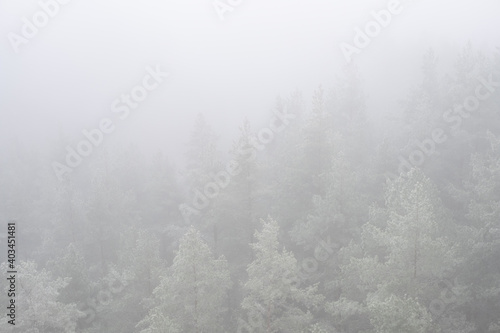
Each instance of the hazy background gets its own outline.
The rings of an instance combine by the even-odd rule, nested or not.
[[[162,150],[175,161],[182,163],[185,147],[197,113],[203,113],[216,133],[221,133],[222,148],[227,149],[231,140],[235,139],[238,125],[247,117],[258,127],[266,123],[277,96],[285,97],[295,89],[302,91],[308,108],[312,91],[320,84],[330,90],[346,62],[338,45],[344,41],[352,44],[355,26],[362,28],[371,19],[370,10],[386,9],[387,1],[254,0],[244,2],[220,20],[210,0],[159,1],[155,0],[71,1],[26,45],[21,45],[19,54],[15,54],[6,36],[10,32],[20,33],[22,16],[30,17],[40,9],[36,1],[0,0],[0,146],[8,149],[15,139],[31,148],[55,143],[60,131],[74,144],[82,139],[81,130],[96,127],[100,119],[107,117],[117,119],[110,109],[112,101],[142,81],[147,66],[160,65],[172,75],[156,90],[124,122],[118,122],[114,133],[106,137],[105,145],[134,143],[147,152]],[[434,1],[401,1],[404,10],[355,58],[368,95],[368,118],[379,119],[398,106],[394,96],[402,96],[418,79],[422,56],[429,47],[434,47],[444,71],[451,63],[446,60],[455,55],[468,40],[485,51],[496,46],[489,43],[499,40],[500,2],[496,0],[462,1]]]
[[[401,1],[403,10],[348,66],[339,44],[353,43],[356,28],[364,29],[374,11],[386,10],[389,1],[347,0],[244,0],[221,20],[213,6],[214,0],[72,0],[16,54],[7,36],[21,33],[24,18],[41,11],[39,1],[0,0],[0,220],[16,222],[15,242],[18,277],[18,322],[13,330],[0,321],[0,332],[113,332],[130,333],[158,331],[197,332],[235,332],[247,319],[258,332],[439,332],[500,333],[500,167],[500,90],[478,86],[483,77],[498,82],[500,59],[500,0]],[[268,125],[278,97],[287,98],[297,90],[304,98],[288,99],[284,105],[303,113],[259,154],[248,147],[255,138],[251,130],[240,133],[239,127],[247,117],[255,132]],[[142,84],[147,68],[159,65],[171,75],[122,121],[111,109],[112,102]],[[75,148],[86,139],[81,131],[96,129],[103,118],[111,118],[116,128],[69,176],[60,166],[67,163],[65,147]],[[12,232],[5,224],[0,230],[0,271],[7,272],[7,259],[12,260]],[[478,112],[454,117],[456,124],[443,122],[444,112],[460,105]],[[10,304],[11,279],[0,278],[0,304]],[[235,139],[240,141],[231,164],[227,153]],[[439,60],[437,71],[428,49],[433,49]],[[201,125],[198,115],[203,114],[211,129]],[[154,154],[160,151],[176,165]],[[474,93],[482,102],[473,108]],[[361,87],[356,80],[353,69],[358,69]],[[253,315],[266,314],[260,321]]]

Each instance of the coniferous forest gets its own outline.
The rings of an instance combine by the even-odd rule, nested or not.
[[[0,44],[0,52],[12,48],[18,56],[0,54],[0,89],[0,276],[0,332],[10,333],[500,333],[500,48],[480,41],[437,43],[428,35],[418,43],[426,47],[394,52],[401,41],[395,34],[421,5],[408,1],[394,1],[363,11],[346,5],[344,12],[334,14],[359,24],[344,41],[323,49],[335,48],[339,70],[324,67],[331,80],[322,81],[317,71],[331,52],[321,56],[305,46],[318,42],[308,29],[322,30],[329,14],[312,11],[318,0],[298,11],[307,23],[284,39],[278,30],[270,30],[266,20],[286,21],[256,10],[250,2],[218,0],[205,4],[210,12],[196,30],[193,21],[205,7],[170,13],[155,12],[153,1],[142,4],[144,12],[103,4],[94,12],[88,3],[41,0],[39,13],[20,20],[0,20],[13,29]],[[268,66],[289,72],[279,90],[271,72],[260,73],[272,51],[295,43],[303,45],[299,54],[279,54],[279,61]],[[74,25],[92,30],[94,26],[109,25],[123,34],[88,37]],[[316,80],[309,91],[301,90],[300,76],[309,69]],[[121,52],[104,66],[101,61],[105,46]],[[405,79],[390,91],[394,73],[408,71]],[[227,45],[214,44],[209,34],[226,37]],[[188,71],[212,66],[212,76]],[[263,21],[246,30],[245,21],[257,17]],[[27,83],[26,73],[46,73]],[[372,70],[378,67],[385,74],[374,81]],[[394,59],[396,53],[402,61],[388,65],[382,58]],[[149,65],[142,67],[141,53],[149,54]],[[304,67],[295,66],[294,57],[304,57]],[[197,54],[193,35],[205,53]],[[265,89],[272,93],[271,100],[261,96]],[[258,32],[262,39],[253,39],[248,31]],[[143,30],[126,30],[141,22]],[[48,58],[60,46],[58,59]],[[110,77],[125,83],[113,87]],[[178,35],[174,28],[179,24],[185,29]],[[162,58],[163,46],[172,58]],[[212,93],[211,86],[228,88]],[[72,38],[63,38],[67,26]],[[227,63],[215,61],[225,54]],[[27,117],[33,109],[38,116]]]
[[[265,127],[256,128],[244,120],[227,157],[218,150],[217,135],[202,114],[197,117],[186,146],[186,167],[177,170],[163,154],[146,156],[132,146],[110,151],[104,149],[84,167],[58,181],[50,163],[50,154],[13,146],[1,169],[2,218],[16,222],[20,252],[18,260],[18,317],[15,328],[3,328],[2,332],[309,332],[417,333],[432,332],[500,332],[500,125],[499,54],[483,55],[468,44],[456,58],[453,74],[441,77],[436,73],[437,59],[430,49],[421,60],[422,80],[401,101],[400,112],[383,133],[367,120],[362,79],[354,67],[347,67],[335,88],[318,87],[311,100],[303,100],[299,91],[277,99]],[[2,290],[8,288],[8,279],[1,279]],[[6,293],[2,293],[2,304],[7,304]],[[7,246],[5,233],[1,245]]]

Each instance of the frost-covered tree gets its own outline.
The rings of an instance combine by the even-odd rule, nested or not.
[[[250,325],[260,332],[272,333],[281,332],[301,332],[311,324],[313,319],[312,311],[317,309],[322,303],[323,297],[317,293],[317,286],[301,287],[297,269],[297,261],[292,253],[280,248],[278,239],[279,227],[274,219],[262,220],[262,230],[255,233],[256,242],[252,244],[256,259],[247,268],[248,280],[244,285],[245,297],[242,302],[242,309],[247,313],[248,323],[239,325]]]
[[[206,183],[212,181],[210,177],[210,173],[216,171],[220,164],[217,151],[217,137],[207,122],[202,114],[198,114],[195,123],[195,127],[189,139],[187,157],[186,175],[187,181],[192,190],[201,189],[202,192]]]
[[[231,151],[232,158],[227,165],[234,166],[233,176],[226,173],[227,179],[220,178],[221,182],[225,181],[227,185],[215,199],[213,209],[207,217],[215,230],[220,230],[214,240],[216,251],[225,254],[229,262],[234,265],[238,265],[240,270],[244,270],[244,266],[251,258],[251,253],[248,244],[253,241],[253,234],[257,224],[257,217],[262,210],[262,199],[264,195],[259,177],[261,170],[261,166],[258,160],[260,152],[258,147],[262,148],[251,128],[249,121],[245,121],[240,128],[240,134]]]
[[[176,174],[176,170],[172,162],[170,161],[159,152],[154,158],[148,169],[147,176],[148,176],[143,185],[137,199],[142,219],[141,224],[159,228],[163,228],[169,225],[184,225],[183,219],[181,212],[178,208],[184,199],[182,195],[180,184]]]
[[[87,200],[87,220],[85,234],[86,238],[85,243],[93,246],[87,247],[92,257],[97,258],[101,267],[103,275],[105,274],[108,263],[115,259],[119,244],[119,235],[116,231],[128,225],[131,225],[137,222],[137,217],[134,213],[134,207],[137,207],[134,194],[130,191],[124,193],[120,191],[119,184],[109,169],[98,169],[93,177],[91,184],[90,195]]]
[[[500,309],[500,305],[497,301],[500,297],[500,291],[497,283],[500,279],[500,269],[497,263],[500,251],[500,138],[492,133],[488,133],[489,150],[472,155],[469,170],[469,179],[465,181],[463,188],[455,188],[452,192],[458,203],[464,207],[465,214],[463,224],[459,230],[457,240],[462,255],[465,259],[460,268],[458,276],[469,286],[468,293],[475,296],[470,298],[465,306],[466,312],[472,314],[471,319],[481,331],[486,331],[490,325],[495,325]]]
[[[332,303],[332,313],[346,328],[367,315],[376,332],[384,332],[385,323],[392,321],[391,316],[387,317],[391,307],[401,307],[409,311],[398,316],[403,321],[386,332],[413,326],[410,331],[425,332],[427,326],[413,323],[411,318],[420,318],[429,314],[428,305],[436,296],[437,291],[435,286],[439,280],[451,274],[457,262],[456,249],[447,234],[453,225],[446,214],[435,187],[421,171],[413,169],[406,178],[401,176],[393,182],[389,182],[385,195],[385,207],[372,207],[370,214],[370,220],[363,228],[360,244],[353,243],[348,247],[341,250],[342,270],[342,292],[344,297]],[[350,314],[342,316],[346,304],[353,308]]]
[[[414,299],[407,297],[401,298],[393,294],[381,296],[377,293],[369,298],[367,303],[371,321],[374,327],[374,332],[379,333],[427,333],[432,327],[432,319],[430,314],[424,306]]]
[[[95,293],[92,301],[89,305],[95,314],[95,323],[91,326],[107,331],[132,332],[135,325],[147,314],[147,310],[151,307],[153,290],[158,286],[160,278],[165,272],[165,267],[159,256],[159,240],[153,233],[136,228],[131,228],[121,233],[119,259],[117,263],[109,266],[107,273],[95,285]]]
[[[173,265],[169,268],[168,275],[163,276],[158,287],[153,292],[155,304],[144,319],[138,325],[142,333],[168,331],[169,327],[180,328],[182,332],[205,333],[203,332],[214,333],[223,332],[222,323],[223,316],[226,311],[225,305],[228,289],[232,286],[226,260],[222,257],[215,259],[206,243],[197,229],[191,228],[180,241],[179,249],[174,260]]]
[[[48,261],[47,266],[56,277],[65,278],[70,278],[67,285],[60,291],[59,299],[66,303],[78,303],[88,298],[90,291],[90,278],[88,272],[88,267],[81,250],[74,244],[70,244],[65,250],[64,254],[54,259]]]
[[[18,272],[15,283],[17,287],[15,299],[15,303],[17,311],[16,316],[15,325],[9,325],[5,319],[0,323],[0,331],[8,333],[75,333],[78,319],[83,317],[85,314],[78,310],[76,304],[72,303],[64,303],[59,300],[61,290],[67,286],[70,281],[70,278],[54,278],[51,273],[44,269],[38,271],[36,263],[30,261],[20,261],[16,268]],[[1,264],[2,271],[7,271],[8,269],[6,264]],[[10,286],[6,286],[5,294]]]
[[[306,219],[297,223],[290,233],[292,239],[298,244],[307,248],[314,247],[318,242],[318,238],[324,238],[331,237],[335,242],[348,244],[350,240],[349,234],[356,233],[355,229],[360,226],[365,212],[360,184],[360,178],[347,160],[343,151],[337,151],[331,158],[331,164],[328,170],[319,175],[320,192],[312,197],[313,208],[309,211]]]

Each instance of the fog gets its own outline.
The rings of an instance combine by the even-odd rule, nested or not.
[[[17,326],[3,320],[1,332],[294,332],[307,333],[338,332],[500,332],[498,272],[499,237],[478,238],[498,232],[498,139],[500,8],[499,0],[381,0],[284,0],[98,1],[54,0],[24,1],[0,0],[0,219],[0,260],[8,264],[8,223],[17,223],[19,281],[57,292],[39,296],[63,305],[64,326],[45,312],[38,321],[25,289],[18,292]],[[298,284],[304,293],[269,296],[280,284],[257,287],[265,276],[265,257],[283,268],[295,260],[301,267],[318,247],[318,234],[329,244],[327,259]],[[199,312],[190,310],[190,299],[175,293],[183,288],[182,257],[198,262],[209,277],[204,286],[212,291],[215,314],[202,301]],[[415,241],[413,266],[398,256],[397,246]],[[127,288],[116,293],[103,287],[117,276]],[[185,311],[176,310],[180,303],[161,307],[160,298],[184,299]],[[274,240],[291,253],[293,259],[282,252],[263,251]],[[111,294],[109,302],[89,305],[103,290]],[[409,221],[423,209],[426,213],[418,227]],[[53,278],[78,280],[80,284],[48,282]],[[7,292],[2,292],[1,304],[9,304],[9,286],[4,282]],[[431,299],[452,290],[454,300]],[[265,324],[252,324],[249,318],[257,312]],[[27,278],[43,270],[48,280]],[[382,273],[385,269],[402,281],[397,283]],[[482,281],[473,271],[485,273],[489,282]],[[127,317],[135,301],[140,311]],[[139,286],[148,271],[148,287]],[[88,270],[88,281],[75,278]],[[279,308],[280,301],[294,308]],[[446,310],[433,311],[437,303]],[[155,323],[155,313],[165,317]],[[387,314],[400,309],[393,319]],[[227,262],[216,261],[221,254]]]
[[[131,89],[143,75],[145,67],[159,64],[172,76],[135,111],[133,117],[122,123],[113,140],[136,143],[140,148],[152,151],[160,149],[173,158],[182,158],[183,145],[198,113],[203,113],[216,132],[227,140],[233,140],[244,117],[254,121],[263,121],[278,95],[285,96],[297,88],[307,98],[320,83],[326,88],[332,87],[346,61],[339,47],[340,42],[352,42],[355,27],[362,27],[371,19],[370,11],[387,7],[384,1],[310,1],[306,3],[282,0],[270,3],[263,1],[246,2],[225,13],[223,22],[210,1],[120,1],[102,3],[97,1],[71,1],[28,43],[19,45],[19,53],[15,53],[8,39],[3,37],[1,57],[3,97],[0,101],[2,143],[16,138],[28,144],[51,142],[59,129],[72,140],[78,140],[82,128],[93,126],[98,119],[109,116],[111,101]],[[403,11],[355,60],[369,95],[369,116],[375,119],[382,117],[384,111],[395,107],[394,99],[417,81],[420,58],[428,48],[433,47],[444,64],[468,41],[485,50],[492,50],[497,35],[499,2],[491,1],[409,1],[402,3]],[[39,9],[36,1],[1,1],[0,33],[5,36],[10,32],[20,33],[23,16],[29,17]]]

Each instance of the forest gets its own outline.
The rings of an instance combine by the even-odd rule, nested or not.
[[[469,42],[454,56],[451,72],[440,71],[442,62],[430,48],[414,66],[420,74],[409,91],[398,98],[398,108],[382,127],[370,117],[363,75],[354,64],[346,65],[333,87],[318,85],[312,97],[306,100],[299,90],[277,98],[260,124],[243,119],[229,151],[219,149],[220,138],[202,112],[197,116],[185,146],[186,164],[181,166],[164,153],[148,154],[132,144],[112,148],[104,143],[77,168],[57,179],[53,166],[72,142],[63,137],[44,152],[13,141],[6,156],[0,162],[0,217],[5,228],[0,231],[1,272],[8,272],[7,243],[7,222],[16,223],[17,268],[16,325],[0,322],[1,333],[103,333],[227,333],[500,333],[500,51],[489,54]],[[8,302],[9,279],[1,280],[0,305]]]

